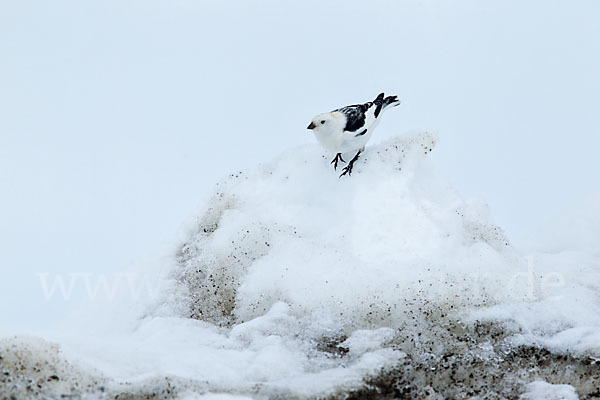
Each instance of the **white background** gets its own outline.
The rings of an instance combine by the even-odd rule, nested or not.
[[[370,101],[381,91],[398,94],[404,104],[386,115],[372,140],[379,141],[417,128],[437,131],[442,139],[432,156],[439,173],[467,197],[485,198],[497,221],[518,245],[564,208],[598,191],[600,115],[600,3],[593,1],[481,1],[259,2],[178,1],[2,1],[0,14],[0,328],[41,329],[61,318],[79,299],[76,295],[68,303],[59,297],[46,303],[37,273],[64,274],[71,272],[105,274],[116,272],[174,235],[180,223],[195,212],[198,203],[219,177],[273,157],[285,149],[315,141],[305,128],[313,115],[351,103]]]

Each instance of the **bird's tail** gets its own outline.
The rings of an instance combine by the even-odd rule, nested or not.
[[[389,96],[383,99],[383,109],[384,109],[391,106],[391,107],[395,107],[401,104],[400,100],[398,100],[397,96]]]
[[[376,118],[377,118],[381,111],[389,107],[394,107],[400,104],[400,100],[398,100],[397,96],[392,96],[384,97],[384,93],[380,93],[377,97],[373,102],[376,106],[375,112],[374,114]]]

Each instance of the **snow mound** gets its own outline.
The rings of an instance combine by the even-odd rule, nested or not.
[[[479,201],[466,201],[435,175],[428,156],[436,146],[436,136],[422,131],[367,148],[355,166],[351,177],[340,177],[318,145],[292,149],[272,161],[225,178],[206,199],[198,217],[191,220],[177,244],[150,263],[140,263],[132,272],[140,282],[157,282],[154,290],[132,293],[131,287],[118,289],[110,299],[87,306],[61,331],[48,336],[60,344],[61,356],[54,364],[73,362],[85,376],[92,376],[111,397],[124,392],[159,398],[233,398],[238,395],[265,398],[340,396],[362,388],[364,380],[405,364],[408,368],[393,376],[401,383],[407,375],[424,384],[416,396],[450,387],[450,377],[461,375],[467,388],[476,378],[481,391],[505,379],[523,386],[522,375],[532,368],[510,346],[543,346],[553,351],[594,352],[600,330],[600,282],[597,264],[579,264],[580,258],[549,256],[534,263],[514,250],[500,228],[493,223],[487,206]],[[585,371],[587,360],[557,357],[554,364]],[[510,376],[503,376],[509,353],[520,367]],[[444,366],[458,375],[439,375],[443,387],[432,388],[431,374],[443,374]],[[591,375],[585,384],[589,393],[596,379]],[[466,373],[474,365],[480,365],[481,374]],[[56,390],[69,395],[69,387]],[[513,395],[517,389],[510,387],[505,391]]]
[[[207,210],[198,220],[197,229],[180,249],[174,277],[181,285],[169,301],[186,316],[226,326],[250,320],[265,314],[276,302],[288,303],[291,313],[311,326],[307,330],[322,335],[327,329],[341,335],[360,328],[397,327],[409,322],[406,313],[412,304],[429,302],[449,309],[493,303],[506,299],[504,275],[515,271],[514,265],[517,258],[502,231],[490,221],[486,207],[478,203],[465,203],[454,191],[435,176],[427,159],[435,144],[435,137],[427,132],[398,139],[367,150],[356,165],[353,177],[339,179],[326,158],[309,146],[288,152],[270,163],[248,172],[235,174],[219,184],[216,192],[208,202]]]

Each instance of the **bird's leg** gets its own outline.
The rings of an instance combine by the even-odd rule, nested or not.
[[[353,168],[353,166],[356,161],[359,157],[362,151],[363,150],[359,150],[356,154],[350,161],[347,166],[342,169],[342,173],[340,176],[340,178],[346,174],[350,176]]]
[[[342,155],[341,153],[337,153],[335,157],[331,162],[331,164],[334,164],[334,170],[337,170],[338,162],[339,161],[341,161],[345,163],[347,162],[344,159],[343,161]]]

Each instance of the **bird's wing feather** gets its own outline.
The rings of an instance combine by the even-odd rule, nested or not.
[[[366,115],[367,111],[373,106],[373,102],[368,102],[368,103],[356,105],[351,105],[334,110],[331,112],[339,112],[344,114],[346,118],[346,125],[343,131],[355,132],[361,128],[365,125]]]

